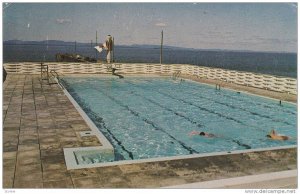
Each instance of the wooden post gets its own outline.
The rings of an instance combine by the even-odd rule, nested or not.
[[[96,32],[96,47],[97,45],[97,30]]]
[[[114,62],[114,55],[115,57],[114,52],[114,36],[112,39],[112,62]]]
[[[96,43],[95,43],[97,47],[97,30],[96,32]],[[98,57],[97,51],[97,49],[95,53],[96,53],[95,57],[96,55],[96,61]]]
[[[160,55],[160,64],[162,64],[163,58],[162,54],[163,42],[163,30],[161,33],[161,42]]]

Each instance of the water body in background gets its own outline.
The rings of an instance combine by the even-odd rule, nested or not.
[[[212,51],[192,49],[165,47],[163,51],[163,63],[168,64],[189,64],[228,69],[233,70],[244,71],[296,78],[297,76],[297,53],[278,53],[264,52],[230,51],[216,50]],[[91,46],[89,44],[76,46],[72,45],[45,45],[41,44],[37,45],[31,44],[3,44],[3,62],[54,62],[56,53],[76,53],[84,56],[96,58],[105,61],[105,52],[99,53]],[[118,62],[145,63],[159,63],[160,59],[160,46],[115,46],[115,61]]]

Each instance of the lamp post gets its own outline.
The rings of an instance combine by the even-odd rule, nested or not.
[[[161,41],[160,54],[160,64],[162,64],[163,58],[162,54],[163,42],[163,31],[161,31]]]

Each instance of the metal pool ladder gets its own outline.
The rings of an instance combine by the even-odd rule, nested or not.
[[[57,80],[57,81],[59,80],[59,76],[57,72],[55,70],[51,70],[50,73],[53,76],[49,76],[49,69],[48,65],[46,65],[42,63],[41,64],[41,80],[43,84],[43,80],[46,80],[48,85],[60,83],[58,82],[52,81],[50,83],[50,79],[51,80],[54,78],[58,79]]]
[[[46,80],[47,80],[48,85],[49,83],[49,69],[48,65],[46,65],[42,63],[41,64],[41,81]]]
[[[119,69],[117,69],[117,65],[118,65],[120,69],[120,66],[119,64],[115,64],[113,68],[113,64],[108,64],[107,66],[106,64],[107,72],[111,72],[112,74],[113,75],[118,76],[120,79],[125,77],[119,74],[115,73],[116,70],[119,70]]]
[[[172,76],[173,81],[174,80],[178,79],[181,73],[181,71],[179,70],[177,71],[175,71]]]
[[[59,74],[55,71],[57,70],[51,70],[50,72],[53,78],[56,78],[56,82],[52,83],[55,84],[59,84],[63,90],[64,89],[66,88],[62,85],[64,84],[61,84]]]

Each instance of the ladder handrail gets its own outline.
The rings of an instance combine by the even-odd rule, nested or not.
[[[56,72],[56,70],[52,70],[50,72],[53,77],[56,77],[57,79],[59,79],[59,74]],[[53,73],[55,73],[53,74]],[[55,74],[55,75],[54,75]]]
[[[119,70],[121,70],[117,68],[117,65],[118,65],[120,69],[120,64],[104,64],[106,66],[107,70],[107,72],[111,72],[113,76],[114,75],[115,75],[119,77],[119,78],[123,78],[125,77],[119,74],[115,73],[115,71]]]
[[[178,78],[179,78],[179,77],[181,73],[181,71],[179,69],[177,72],[176,70],[173,74],[172,78],[175,80]]]
[[[64,88],[63,84],[60,83],[60,79],[59,74],[55,71],[57,70],[51,70],[50,72],[53,77],[57,79],[57,83],[61,86],[61,88],[65,90],[65,86]]]
[[[46,65],[42,63],[41,64],[41,80],[47,80],[47,81],[49,85],[49,69],[48,65]],[[46,78],[43,78],[43,76],[46,72]]]

